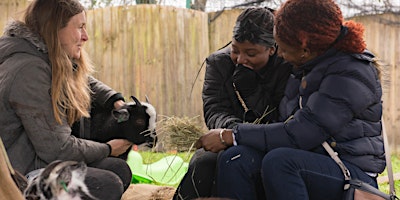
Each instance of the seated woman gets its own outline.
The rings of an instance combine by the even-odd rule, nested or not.
[[[257,123],[267,123],[276,120],[278,115],[278,106],[283,94],[286,83],[291,71],[292,66],[277,55],[277,48],[272,34],[274,18],[273,13],[268,8],[248,8],[238,16],[235,27],[233,29],[233,36],[230,45],[211,54],[206,60],[207,64],[202,96],[203,98],[204,116],[207,127],[211,129],[216,128],[231,128],[237,124],[242,122]],[[213,196],[214,186],[214,176],[216,169],[216,162],[218,154],[199,149],[195,153],[190,162],[188,171],[178,187],[175,194],[174,199],[191,199],[199,197],[206,197]]]
[[[104,107],[119,109],[124,103],[122,95],[116,92],[91,76],[92,66],[83,48],[84,43],[89,39],[86,30],[86,14],[83,6],[76,0],[33,0],[25,11],[24,21],[14,21],[5,28],[5,33],[0,39],[0,95],[2,99],[0,105],[0,135],[3,141],[12,165],[15,169],[24,174],[45,167],[50,163],[56,160],[69,161],[84,161],[88,166],[85,182],[90,192],[95,198],[108,200],[119,199],[130,184],[132,174],[125,160],[108,156],[117,156],[125,152],[132,145],[128,140],[116,139],[103,143],[77,138],[71,135],[71,125],[83,117],[89,117],[90,106],[93,100]]]
[[[321,145],[324,141],[328,142],[341,158],[353,177],[377,187],[376,176],[385,169],[385,153],[381,134],[382,92],[378,68],[372,54],[366,50],[366,45],[363,39],[363,25],[350,21],[344,21],[339,6],[332,0],[287,0],[276,13],[274,32],[274,36],[279,47],[278,52],[284,59],[293,64],[296,72],[289,78],[285,94],[280,106],[281,122],[266,124],[239,124],[232,129],[215,129],[198,139],[197,147],[214,152],[224,150],[218,160],[219,171],[217,179],[219,196],[237,199],[257,199],[257,194],[260,199],[286,200],[291,199],[316,199],[333,200],[342,199],[344,182],[344,177],[342,171],[333,159],[329,157]],[[265,196],[259,193],[260,188],[265,190]]]

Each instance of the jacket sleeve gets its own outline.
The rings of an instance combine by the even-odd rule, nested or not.
[[[95,78],[91,76],[89,76],[89,81],[90,87],[93,93],[92,98],[93,98],[92,102],[93,102],[95,106],[100,106],[104,108],[109,110],[113,109],[113,105],[115,101],[120,100],[124,100],[124,98],[121,93],[119,93],[115,91],[105,84]]]
[[[354,62],[347,65],[341,63],[329,69],[332,71],[325,73],[317,88],[312,91],[306,100],[300,101],[302,108],[297,110],[291,119],[286,122],[275,123],[264,125],[257,125],[239,124],[235,130],[235,137],[238,144],[252,146],[260,150],[267,151],[279,147],[291,147],[306,150],[310,150],[319,146],[322,142],[331,137],[337,138],[341,137],[342,141],[365,137],[366,133],[362,131],[367,127],[360,127],[361,123],[358,125],[360,113],[368,111],[368,107],[379,103],[380,95],[380,90],[375,88],[376,83],[372,72],[364,67],[358,66],[348,69],[350,64],[357,65]],[[369,117],[368,121],[379,121],[379,114],[373,114],[369,113]],[[312,82],[315,76],[306,76],[302,81]],[[337,135],[347,130],[352,130],[351,134],[343,135]],[[320,72],[316,69],[314,73]]]
[[[225,83],[229,77],[223,71],[227,69],[230,66],[223,66],[227,65],[217,61],[222,61],[215,58],[216,54],[213,54],[206,59],[206,69],[202,95],[203,101],[203,108],[204,116],[206,124],[209,129],[218,128],[230,128],[234,126],[237,122],[242,122],[242,120],[236,117],[233,112],[233,107],[229,97],[229,95],[236,95],[234,94],[229,94],[225,88]]]
[[[58,124],[55,120],[51,102],[50,90],[51,76],[50,68],[42,62],[33,62],[28,66],[21,69],[15,78],[11,89],[9,101],[16,114],[20,118],[22,125],[20,128],[24,130],[33,146],[38,157],[48,163],[57,159],[64,160],[69,160],[84,161],[88,163],[102,159],[108,156],[109,150],[107,144],[77,138],[71,135],[71,129],[67,122],[65,117],[62,117],[62,124]]]

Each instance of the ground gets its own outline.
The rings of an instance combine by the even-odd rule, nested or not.
[[[148,184],[131,184],[129,188],[127,190],[123,195],[121,199],[122,200],[139,200],[137,199],[144,200],[171,200],[175,191],[175,187],[165,186],[160,186]]]

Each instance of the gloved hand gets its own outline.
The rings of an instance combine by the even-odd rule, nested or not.
[[[257,88],[258,81],[258,77],[257,72],[251,69],[240,64],[236,66],[236,67],[233,74],[233,83],[234,83],[242,98],[244,98],[252,94]]]

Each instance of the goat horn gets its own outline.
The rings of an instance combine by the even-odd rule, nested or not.
[[[140,101],[136,98],[137,97],[131,96],[131,98],[136,104],[136,105],[140,106],[141,105]]]

